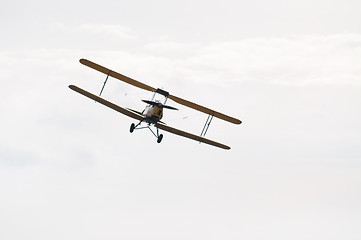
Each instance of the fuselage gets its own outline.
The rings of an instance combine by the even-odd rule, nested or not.
[[[159,107],[156,105],[153,106],[149,105],[145,108],[145,114],[146,118],[150,120],[152,122],[158,122],[161,118],[162,120],[163,114],[163,107]]]

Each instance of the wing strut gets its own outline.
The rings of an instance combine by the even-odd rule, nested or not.
[[[211,115],[208,115],[208,117],[201,133],[200,136],[203,137],[205,136],[207,132],[211,122],[213,118],[213,114],[209,114]]]
[[[100,97],[108,80],[109,74],[110,76],[110,70],[107,75],[106,79],[100,92],[99,97]]]

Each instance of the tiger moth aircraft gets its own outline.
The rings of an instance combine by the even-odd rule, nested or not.
[[[169,92],[158,88],[156,89],[152,87],[128,77],[90,61],[85,59],[80,59],[80,63],[94,69],[107,75],[99,96],[93,94],[73,85],[69,85],[69,88],[87,97],[127,116],[135,119],[139,121],[137,124],[132,123],[130,127],[131,134],[134,130],[148,128],[157,139],[158,144],[163,140],[163,135],[159,133],[159,129],[200,142],[224,149],[230,149],[230,147],[226,145],[205,138],[205,135],[214,116],[215,117],[227,121],[234,124],[242,124],[240,120],[210,109],[189,101],[170,94]],[[121,107],[102,98],[101,95],[108,80],[109,76],[113,77],[136,87],[153,92],[153,96],[151,100],[141,100],[147,104],[143,112]],[[160,121],[163,116],[163,109],[178,110],[178,109],[165,104],[169,98],[170,99],[180,104],[204,113],[209,114],[200,136],[193,134],[171,127]],[[164,103],[154,99],[156,94],[159,94],[165,97]],[[144,122],[146,126],[140,125]],[[150,127],[155,127],[155,131]]]

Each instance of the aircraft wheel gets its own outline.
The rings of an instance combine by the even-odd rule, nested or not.
[[[133,122],[130,127],[130,132],[132,133],[133,132],[135,128],[135,124]]]
[[[163,136],[161,133],[158,137],[157,141],[159,144],[162,140]]]

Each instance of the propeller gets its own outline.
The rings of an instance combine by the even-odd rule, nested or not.
[[[146,100],[141,100],[144,102],[153,106],[156,106],[160,108],[164,108],[174,110],[178,110],[178,109],[171,106],[165,105],[161,104],[163,103],[157,102]]]

